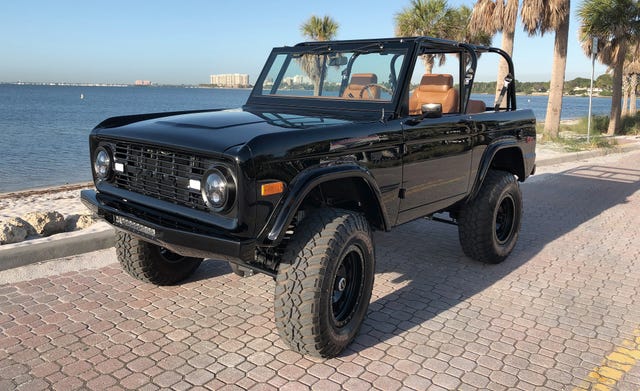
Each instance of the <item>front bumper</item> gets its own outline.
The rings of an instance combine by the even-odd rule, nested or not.
[[[118,229],[125,231],[143,240],[156,244],[181,255],[191,257],[219,259],[241,264],[247,264],[254,260],[256,245],[255,240],[246,240],[224,237],[211,231],[207,232],[206,227],[203,227],[202,232],[196,232],[195,225],[189,228],[186,224],[178,225],[178,218],[140,205],[134,205],[121,199],[91,190],[82,190],[81,195],[81,200],[90,210]],[[169,227],[161,222],[174,223],[175,227]],[[153,221],[149,218],[142,216],[153,216]]]

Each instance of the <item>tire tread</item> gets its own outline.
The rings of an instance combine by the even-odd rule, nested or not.
[[[348,241],[349,232],[362,231],[371,239],[370,227],[364,216],[353,212],[336,209],[321,209],[305,217],[287,247],[277,275],[274,301],[276,324],[281,335],[296,351],[322,357],[332,357],[340,353],[345,346],[327,343],[327,330],[318,330],[320,308],[313,308],[319,302],[321,279],[327,268],[326,258],[339,256],[333,253],[338,244]]]
[[[521,218],[517,214],[516,230],[510,243],[510,247],[505,254],[496,252],[493,243],[493,215],[492,202],[497,199],[504,190],[514,185],[517,191],[518,203],[516,213],[521,213],[522,203],[519,187],[513,174],[505,171],[495,170],[489,170],[478,194],[474,200],[463,207],[458,220],[459,232],[459,240],[465,254],[469,257],[481,262],[495,264],[502,262],[509,254],[518,238]]]
[[[140,240],[125,232],[121,231],[117,231],[116,236],[116,252],[118,260],[124,270],[131,276],[138,280],[156,285],[172,285],[190,276],[198,267],[202,260],[197,258],[186,258],[181,264],[182,267],[174,273],[166,273],[159,269],[157,263],[158,254],[154,254],[153,244]]]

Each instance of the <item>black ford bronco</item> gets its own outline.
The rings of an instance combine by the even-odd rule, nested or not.
[[[338,355],[355,337],[366,314],[374,282],[375,260],[372,230],[386,231],[422,216],[457,224],[464,254],[481,262],[499,263],[510,254],[518,238],[523,208],[519,184],[535,171],[535,117],[530,110],[516,110],[513,64],[509,56],[499,49],[424,37],[303,43],[274,49],[243,108],[133,115],[107,119],[94,128],[89,139],[96,191],[82,191],[82,201],[93,211],[117,228],[117,258],[127,272],[137,279],[161,285],[174,284],[190,276],[205,257],[229,262],[234,272],[245,277],[259,271],[275,278],[275,320],[281,337],[298,352],[327,357]],[[510,71],[494,104],[470,98],[479,56],[492,54],[507,62]],[[434,63],[438,73],[424,67]]]

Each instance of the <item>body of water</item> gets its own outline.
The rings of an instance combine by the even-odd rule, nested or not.
[[[158,87],[90,87],[66,86],[0,85],[0,192],[5,192],[31,188],[91,181],[90,160],[88,146],[88,137],[92,128],[106,118],[121,115],[169,111],[241,107],[249,96],[250,90]],[[576,97],[564,97],[562,119],[580,118],[587,115],[588,98]],[[547,96],[518,96],[518,108],[532,108],[538,120],[544,120]],[[610,98],[594,98],[593,114],[609,114]],[[480,95],[474,98],[485,100],[490,107],[493,103],[490,95]]]

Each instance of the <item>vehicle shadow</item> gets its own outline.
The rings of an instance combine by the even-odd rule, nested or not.
[[[381,341],[394,345],[399,341],[395,337],[409,330],[414,330],[445,311],[458,306],[463,310],[468,306],[462,303],[467,299],[482,292],[522,266],[539,254],[544,247],[609,209],[618,205],[628,202],[628,197],[640,190],[640,170],[635,170],[598,166],[584,166],[556,174],[545,174],[534,176],[521,186],[524,200],[524,214],[519,242],[510,257],[499,265],[488,265],[473,261],[464,255],[458,241],[457,227],[424,220],[420,220],[395,228],[391,233],[376,233],[376,280],[368,314],[358,337],[343,354],[348,355],[378,345]],[[470,320],[478,315],[477,310],[466,313]],[[427,328],[443,327],[440,322]],[[428,339],[422,335],[423,341]]]
[[[227,261],[212,259],[205,259],[201,265],[198,268],[195,273],[185,280],[180,284],[195,282],[212,278],[217,278],[226,275],[232,276],[233,272]]]

